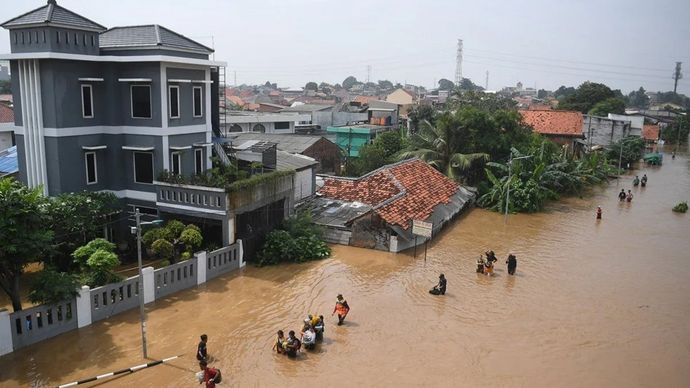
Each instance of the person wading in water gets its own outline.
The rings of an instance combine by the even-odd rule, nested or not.
[[[208,338],[206,334],[204,334],[200,336],[201,340],[198,345],[196,357],[198,361],[206,361],[208,360],[207,347],[207,342]]]
[[[626,197],[626,194],[624,189],[621,189],[621,191],[618,195],[619,201],[625,201]]]
[[[506,262],[509,276],[510,275],[514,275],[516,270],[517,265],[517,261],[516,256],[511,253],[512,254],[509,254],[507,259]]]
[[[338,325],[342,325],[346,316],[349,312],[350,308],[347,302],[343,297],[342,294],[338,294],[337,299],[334,310],[332,314],[333,315],[337,313],[338,317]]]

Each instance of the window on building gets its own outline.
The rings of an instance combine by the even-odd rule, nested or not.
[[[94,35],[91,35],[91,45],[92,47],[95,46],[95,39]]]
[[[60,32],[58,31],[56,31],[56,42],[59,43],[60,43]]]
[[[202,99],[202,87],[196,86],[194,87],[193,88],[193,116],[196,117],[202,117],[202,110],[203,106]]]
[[[181,170],[181,153],[179,152],[174,152],[172,153],[171,154],[171,173],[176,175],[180,175],[182,173]]]
[[[35,31],[34,34],[35,38],[35,42],[38,43],[39,43],[39,38],[38,31]]]
[[[46,43],[47,40],[46,35],[46,31],[44,30],[42,30],[42,37],[43,43]]]
[[[195,149],[195,174],[199,175],[203,173],[203,150],[201,149]]]
[[[65,39],[65,43],[68,44],[69,44],[69,36],[68,32],[64,32]]]
[[[96,184],[98,179],[97,176],[97,161],[95,152],[86,152],[85,155],[86,177],[87,184]]]
[[[134,181],[137,183],[144,183],[151,184],[153,181],[153,154],[150,152],[133,152],[134,166]]]
[[[18,43],[18,33],[16,32],[15,31],[12,35],[14,39],[13,38],[13,43],[16,44]]]
[[[290,127],[290,123],[288,122],[275,122],[275,129],[278,130],[282,130],[289,129]]]
[[[82,34],[82,40],[83,46],[86,46],[87,45],[86,34]]]
[[[82,101],[82,113],[84,118],[94,118],[93,107],[93,100],[92,85],[81,85]]]
[[[179,99],[179,86],[169,86],[169,96],[168,100],[169,104],[169,112],[170,118],[180,118]]]
[[[78,46],[79,44],[77,33],[74,33],[74,44]]]
[[[131,85],[131,106],[132,118],[142,118],[151,119],[151,89],[150,85]]]
[[[23,31],[21,33],[21,43],[24,44],[25,44],[25,35]]]

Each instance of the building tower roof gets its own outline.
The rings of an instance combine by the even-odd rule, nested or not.
[[[48,0],[46,5],[35,9],[11,19],[0,25],[7,29],[41,26],[48,26],[63,27],[81,30],[100,32],[107,29],[103,26],[58,5],[56,0]]]

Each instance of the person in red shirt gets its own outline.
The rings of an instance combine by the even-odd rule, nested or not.
[[[203,379],[200,383],[205,383],[207,388],[215,388],[216,384],[216,380],[219,376],[219,372],[218,369],[208,367],[207,362],[203,360],[199,362],[200,369],[204,372]]]

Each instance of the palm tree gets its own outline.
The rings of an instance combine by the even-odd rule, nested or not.
[[[462,176],[478,164],[489,160],[489,155],[485,153],[475,153],[465,154],[457,152],[455,139],[454,128],[445,121],[439,118],[437,126],[434,126],[426,120],[422,121],[421,130],[410,137],[408,149],[399,155],[400,160],[416,157],[424,161],[445,175],[454,180],[459,181]]]

